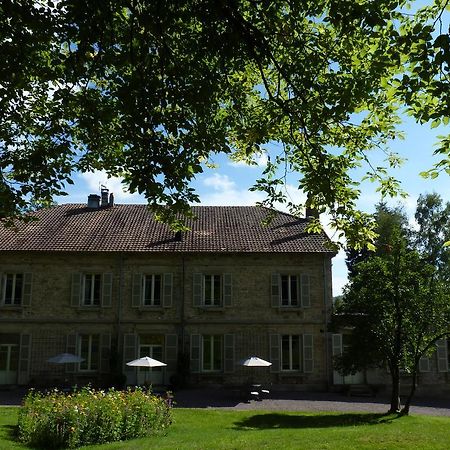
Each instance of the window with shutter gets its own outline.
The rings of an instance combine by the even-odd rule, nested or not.
[[[205,274],[195,273],[193,279],[193,303],[195,307],[228,307],[232,306],[232,275],[228,273],[220,275],[221,274]]]
[[[25,287],[25,275],[31,278],[31,274],[17,273],[4,273],[2,276],[0,298],[2,306],[23,306],[24,301]],[[31,295],[31,279],[28,282],[29,295]],[[27,296],[27,301],[29,298]],[[29,301],[26,302],[29,304]]]

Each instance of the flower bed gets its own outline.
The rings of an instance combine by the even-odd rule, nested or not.
[[[33,391],[28,394],[19,413],[18,425],[20,441],[30,446],[45,448],[74,448],[85,445],[132,439],[140,437],[146,437],[156,433],[164,432],[172,421],[172,416],[170,406],[165,400],[141,389],[122,391],[111,390],[107,392],[86,388],[69,395],[56,391],[45,394]]]

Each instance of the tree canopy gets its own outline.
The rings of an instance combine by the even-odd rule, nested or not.
[[[400,187],[386,168],[398,166],[400,158],[387,150],[387,143],[398,135],[398,107],[405,104],[418,120],[448,123],[448,65],[450,57],[448,34],[439,29],[448,1],[439,1],[417,14],[407,15],[405,7],[416,2],[404,0],[278,0],[269,2],[254,0],[101,0],[94,2],[75,0],[48,1],[6,0],[0,5],[0,50],[3,66],[0,77],[0,217],[11,219],[23,216],[31,205],[51,202],[53,196],[63,194],[74,173],[98,169],[122,178],[130,191],[142,193],[160,217],[182,228],[178,213],[189,213],[188,205],[199,200],[190,183],[218,152],[250,163],[274,141],[282,144],[281,152],[270,155],[269,164],[253,188],[266,193],[268,207],[278,200],[286,201],[292,213],[298,213],[305,205],[290,204],[282,190],[287,172],[297,173],[298,187],[309,194],[308,205],[331,214],[332,224],[345,235],[350,243],[359,245],[374,238],[370,216],[356,210],[359,180],[352,178],[352,170],[361,165],[367,169],[367,178],[378,182],[381,193],[395,195]],[[385,151],[385,167],[371,166],[370,153]],[[448,142],[444,138],[439,151],[446,157]],[[430,176],[447,167],[444,161]]]

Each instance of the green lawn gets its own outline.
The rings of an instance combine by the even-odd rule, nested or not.
[[[170,428],[167,435],[163,436],[84,448],[103,450],[104,449],[165,449],[169,450],[208,449],[275,449],[279,450],[292,449],[411,449],[448,449],[450,444],[450,418],[425,416],[395,417],[376,414],[342,413],[327,414],[323,413],[291,413],[268,411],[240,411],[193,409],[174,409],[174,423]],[[18,409],[3,407],[0,411],[0,450],[25,449],[14,440],[14,435]]]

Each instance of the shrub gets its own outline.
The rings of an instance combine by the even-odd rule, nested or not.
[[[84,445],[109,442],[149,436],[153,434],[164,432],[172,421],[171,409],[168,403],[150,392],[139,389],[122,392],[113,390],[106,392],[84,388],[79,391],[69,395],[56,391],[45,394],[33,391],[28,394],[19,413],[18,425],[20,441],[30,446],[45,448],[74,448]]]

